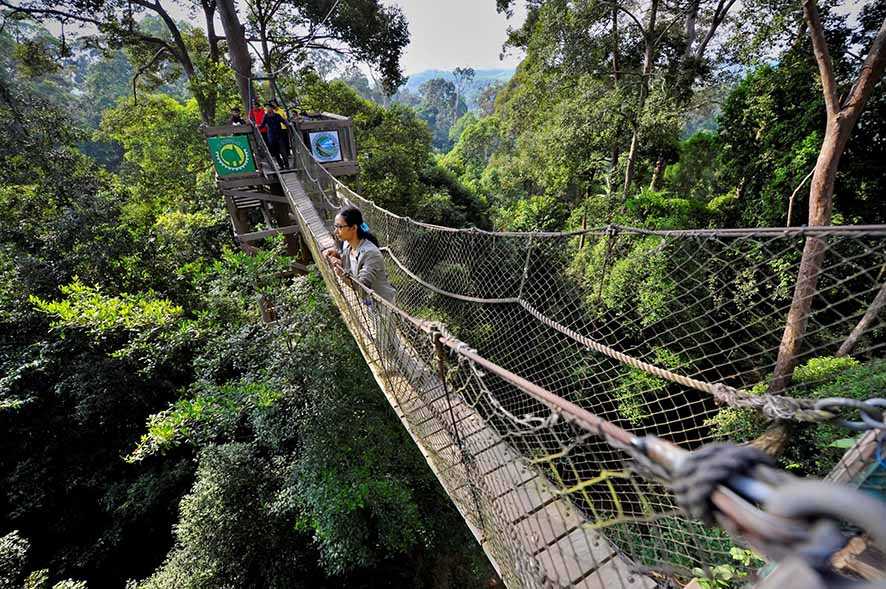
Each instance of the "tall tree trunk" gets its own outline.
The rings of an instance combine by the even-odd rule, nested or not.
[[[210,62],[214,64],[218,63],[220,58],[219,39],[216,33],[214,23],[216,8],[215,0],[201,0],[207,29],[206,31],[209,47],[209,56]],[[205,107],[210,123],[215,117],[217,112],[218,100],[218,91],[216,85],[209,85],[207,93],[204,97],[205,103]]]
[[[200,0],[203,8],[209,45],[209,55],[210,59],[213,63],[217,63],[220,59],[219,42],[219,38],[216,33],[215,28],[215,19],[216,5],[215,0]]]
[[[611,14],[612,26],[612,56],[613,78],[613,86],[615,91],[619,90],[621,77],[620,66],[620,44],[618,24],[618,8],[613,6]],[[614,177],[616,173],[621,150],[620,141],[622,128],[622,124],[620,120],[613,142],[610,158],[610,170],[607,182],[610,187],[614,181]]]
[[[685,23],[685,29],[686,47],[684,53],[684,60],[690,58],[694,54],[692,49],[697,37],[697,30],[696,28],[698,12],[700,0],[691,0],[687,11]]]
[[[217,6],[220,18],[225,34],[231,66],[234,71],[243,106],[244,112],[249,112],[250,106],[249,101],[250,95],[251,63],[244,28],[240,22],[235,8],[233,0],[217,0]]]
[[[626,199],[634,176],[640,132],[639,121],[648,93],[649,78],[652,72],[653,66],[655,43],[654,37],[659,0],[652,0],[649,12],[649,21],[648,28],[644,36],[645,40],[644,63],[640,90],[634,123],[634,129],[626,166],[623,190],[623,198]]]
[[[664,154],[660,153],[657,158],[649,188],[653,191],[659,190],[666,163]]]
[[[262,66],[268,78],[268,86],[271,98],[275,98],[279,96],[279,92],[274,75],[274,65],[270,47],[268,42],[267,27],[273,14],[267,16],[267,20],[261,20],[259,31],[261,47],[261,54]]]
[[[838,90],[828,49],[815,0],[803,0],[804,18],[808,25],[821,78],[827,113],[827,120],[824,139],[814,172],[810,189],[808,226],[828,225],[831,219],[833,190],[839,163],[850,135],[874,87],[879,81],[886,66],[886,20],[881,26],[870,48],[858,79],[842,105],[838,102]],[[794,294],[780,346],[770,391],[776,393],[783,391],[790,384],[808,322],[822,262],[826,251],[826,242],[822,237],[807,237],[799,270]]]

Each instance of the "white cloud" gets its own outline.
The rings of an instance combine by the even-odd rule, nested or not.
[[[501,62],[499,56],[507,36],[507,27],[519,27],[525,18],[525,11],[522,0],[517,0],[514,16],[510,19],[496,12],[495,0],[388,0],[387,4],[401,6],[408,21],[411,39],[401,62],[405,73],[412,74],[428,69],[450,70],[460,66],[470,66],[476,69],[515,67],[522,58],[522,53],[511,49]]]

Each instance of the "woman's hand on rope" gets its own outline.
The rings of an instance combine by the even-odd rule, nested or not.
[[[328,248],[322,252],[322,253],[336,274],[341,277],[344,277],[345,273],[342,267],[341,256],[340,252],[335,248]]]

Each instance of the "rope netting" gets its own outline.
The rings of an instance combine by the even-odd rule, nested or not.
[[[329,175],[295,139],[296,180],[282,176],[286,190],[306,195],[297,213],[314,258],[333,243],[329,230],[335,212],[347,204],[357,205],[382,245],[397,301],[390,305],[317,263],[348,324],[396,410],[509,586],[650,587],[728,572],[734,582],[748,582],[763,562],[725,532],[683,517],[669,488],[638,466],[629,448],[599,423],[611,424],[636,436],[658,436],[688,451],[717,440],[747,441],[767,432],[768,417],[794,421],[793,447],[841,412],[815,402],[825,397],[873,398],[886,381],[886,362],[882,361],[883,321],[880,316],[886,266],[886,227],[664,231],[651,231],[616,226],[571,233],[516,233],[450,229],[417,222],[381,209]],[[768,393],[805,243],[812,236],[826,247],[792,382],[776,395]],[[798,448],[811,459],[798,467],[803,475],[825,476],[843,453],[837,448]]]

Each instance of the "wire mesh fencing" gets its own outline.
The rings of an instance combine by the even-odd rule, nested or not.
[[[763,562],[724,532],[684,518],[666,486],[637,470],[627,449],[605,431],[564,418],[563,408],[589,414],[630,434],[659,436],[689,451],[716,440],[752,441],[767,437],[771,418],[794,422],[794,429],[777,431],[799,475],[824,476],[838,464],[848,434],[833,423],[840,410],[822,399],[837,397],[864,400],[878,395],[886,381],[886,363],[881,359],[886,252],[885,227],[671,231],[651,231],[615,226],[572,233],[515,233],[449,229],[416,222],[380,209],[331,177],[296,140],[296,166],[305,205],[298,213],[316,260],[332,242],[328,230],[336,210],[349,203],[358,206],[383,247],[397,301],[391,306],[318,264],[331,291],[395,409],[509,586],[653,587],[686,582],[691,578],[727,571],[733,580],[747,582]],[[810,239],[824,250],[800,347],[793,356],[791,382],[776,387],[773,379],[803,253]]]

